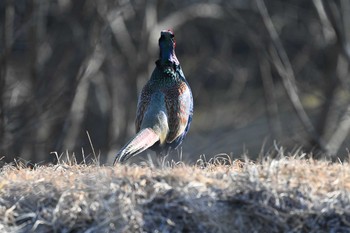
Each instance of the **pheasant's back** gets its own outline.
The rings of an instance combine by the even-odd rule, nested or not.
[[[174,66],[173,64],[165,65],[157,64],[157,66],[153,72],[151,78],[144,88],[139,99],[136,126],[138,132],[145,123],[143,118],[147,115],[147,121],[153,120],[160,121],[163,126],[168,128],[167,135],[164,135],[167,146],[175,148],[181,143],[188,130],[192,118],[193,106],[192,93],[184,76],[180,66]],[[161,122],[165,119],[156,114],[161,114],[165,112],[166,118],[166,122]],[[153,122],[149,124],[155,124]]]

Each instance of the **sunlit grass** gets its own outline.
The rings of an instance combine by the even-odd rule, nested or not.
[[[203,156],[194,166],[187,165],[183,162],[167,161],[151,165],[145,161],[140,165],[119,165],[115,166],[99,165],[99,161],[77,163],[77,159],[73,156],[64,159],[58,155],[59,164],[47,166],[39,165],[29,168],[20,163],[5,166],[1,169],[0,184],[0,230],[6,232],[137,232],[151,232],[155,230],[159,232],[268,232],[325,232],[350,230],[350,209],[350,167],[348,162],[336,163],[306,159],[304,153],[287,156],[282,155],[275,159],[266,158],[256,162],[247,159],[235,160],[226,155],[219,155],[212,159],[207,160]]]

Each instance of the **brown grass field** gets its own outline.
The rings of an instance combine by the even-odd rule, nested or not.
[[[336,163],[302,158],[298,157],[284,157],[277,159],[266,159],[260,162],[218,159],[192,166],[181,163],[158,167],[129,165],[107,166],[62,163],[58,165],[46,166],[37,166],[31,169],[18,165],[8,165],[1,168],[0,187],[0,232],[246,232],[350,232],[350,166],[348,162]]]

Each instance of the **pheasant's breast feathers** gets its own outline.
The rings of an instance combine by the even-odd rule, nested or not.
[[[138,103],[138,109],[136,119],[136,131],[138,132],[144,126],[145,115],[152,110],[154,113],[154,109],[157,108],[165,113],[167,117],[167,124],[168,132],[165,140],[167,143],[171,143],[186,134],[187,127],[193,113],[193,102],[191,90],[183,74],[181,67],[171,62],[160,62],[159,59],[156,63],[157,65],[150,79],[142,90]],[[163,103],[154,100],[159,99],[154,97],[160,93],[163,97]],[[164,110],[162,106],[165,106]]]

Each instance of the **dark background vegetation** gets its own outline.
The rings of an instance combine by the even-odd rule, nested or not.
[[[190,1],[66,0],[1,0],[0,6],[0,153],[5,162],[18,157],[34,162],[49,162],[55,160],[55,155],[50,152],[92,155],[92,149],[86,132],[88,131],[95,149],[101,156],[101,162],[110,162],[114,154],[134,133],[134,120],[138,93],[149,77],[158,54],[157,42],[160,30],[173,28],[177,39],[177,54],[194,95],[195,113],[191,130],[181,149],[187,159],[197,159],[202,153],[209,157],[219,153],[258,155],[261,150],[265,152],[274,147],[293,149],[299,148],[316,156],[325,155],[347,156],[347,140],[350,124],[349,64],[350,60],[350,2],[346,0],[338,1],[317,0],[309,1],[298,0],[288,1],[239,0],[233,1]]]

